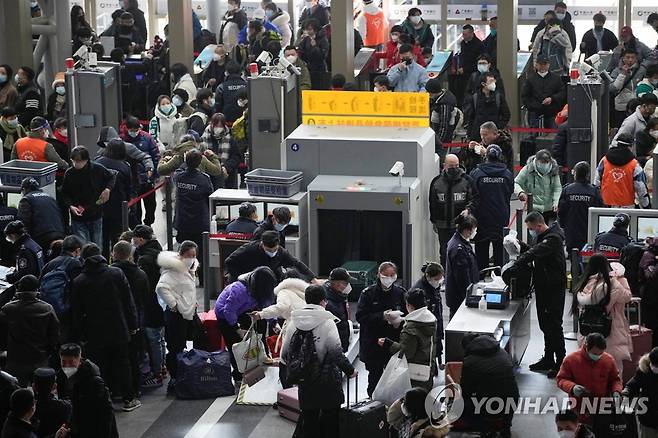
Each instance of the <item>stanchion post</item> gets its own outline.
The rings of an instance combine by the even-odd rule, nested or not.
[[[573,248],[570,253],[571,265],[571,284],[570,291],[573,300],[577,299],[575,292],[576,286],[575,286],[578,281],[580,274],[580,252],[578,248]],[[564,333],[564,338],[568,340],[577,340],[578,330],[578,315],[574,314],[572,317],[572,331]]]
[[[203,265],[204,282],[203,287],[204,297],[203,304],[204,312],[209,311],[210,303],[210,286],[212,282],[211,279],[210,256],[210,236],[209,232],[204,232],[202,236],[203,248]]]
[[[653,171],[652,192],[651,201],[653,209],[658,208],[658,146],[654,151],[652,155]]]
[[[167,176],[165,179],[165,202],[166,224],[167,246],[168,251],[173,251],[173,217],[172,194],[171,177]]]
[[[121,205],[122,231],[124,232],[128,230],[129,230],[129,210],[128,201],[123,201]]]
[[[527,193],[526,210],[528,214],[532,211],[533,207],[533,197],[532,193]],[[528,228],[527,233],[527,243],[530,245],[534,240],[531,236],[530,231]]]
[[[517,239],[519,239],[519,241],[523,241],[523,233],[522,235],[523,227],[523,216],[524,210],[522,209],[516,209],[516,223]]]

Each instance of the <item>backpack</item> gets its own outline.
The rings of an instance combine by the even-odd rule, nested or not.
[[[502,101],[502,97],[500,92],[494,92],[495,94],[495,102],[498,110],[499,112],[501,107]],[[478,93],[474,93],[472,96],[473,100],[473,112],[474,114],[477,108],[477,103],[479,99]]]
[[[620,263],[625,267],[625,277],[629,284],[633,296],[640,296],[641,288],[643,279],[640,275],[640,262],[644,254],[644,246],[637,243],[631,242],[622,248],[620,254]]]
[[[199,116],[202,120],[205,125],[206,121],[207,123],[208,115],[202,112],[198,111],[187,117],[180,117],[175,120],[173,124],[172,133],[172,141],[169,145],[169,149],[173,147],[180,144],[182,137],[188,133],[190,124],[189,121],[193,116]],[[203,131],[202,133],[198,133],[199,136],[203,135]]]
[[[599,333],[606,338],[610,335],[612,323],[612,319],[607,311],[606,307],[610,300],[610,290],[607,290],[604,298],[599,303],[595,304],[582,306],[582,308],[579,313],[578,320],[579,333],[583,336],[586,336],[591,333]]]
[[[288,382],[292,384],[298,384],[302,382],[308,383],[316,381],[321,376],[321,366],[315,346],[315,341],[312,331],[306,331],[298,329],[292,335],[285,359],[287,368],[287,374]]]
[[[71,280],[65,269],[67,265],[62,265],[44,275],[40,285],[40,299],[50,304],[53,308],[59,319],[69,311],[71,306],[70,301],[70,292]]]

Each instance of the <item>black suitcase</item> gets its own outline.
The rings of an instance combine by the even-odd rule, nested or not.
[[[388,433],[387,412],[384,404],[380,402],[367,400],[350,405],[349,389],[350,385],[348,378],[347,385],[347,407],[341,408],[339,415],[339,438],[388,438]],[[355,378],[355,401],[358,400],[358,378]]]
[[[537,144],[536,139],[531,137],[521,140],[519,149],[520,153],[520,166],[523,167],[527,164],[528,158],[534,155],[537,151]]]

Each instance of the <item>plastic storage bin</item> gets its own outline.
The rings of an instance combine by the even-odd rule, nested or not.
[[[248,192],[251,196],[265,196],[287,198],[299,193],[303,176],[303,172],[295,171],[288,171],[269,169],[263,169],[259,168],[245,174],[245,181],[247,186]]]
[[[378,263],[374,261],[366,261],[361,260],[357,261],[351,261],[345,262],[342,266],[352,277],[356,279],[356,282],[352,282],[352,290],[348,296],[348,301],[353,302],[357,302],[362,291],[366,288],[376,283],[377,277]]]
[[[32,177],[38,181],[41,188],[45,188],[48,184],[54,184],[56,176],[57,167],[57,163],[19,160],[12,160],[0,165],[0,180],[3,185],[20,187],[23,179],[28,177]]]

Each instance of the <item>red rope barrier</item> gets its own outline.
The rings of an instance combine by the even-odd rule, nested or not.
[[[163,181],[156,185],[150,190],[128,201],[128,207],[130,208],[144,198],[154,193],[166,184],[166,181]]]
[[[516,210],[513,215],[509,223],[507,228],[511,228],[512,224],[514,224],[516,220],[518,212],[518,210]]]
[[[509,129],[511,132],[528,133],[557,133],[558,131],[557,129],[545,128],[541,128],[519,127],[513,127]]]

